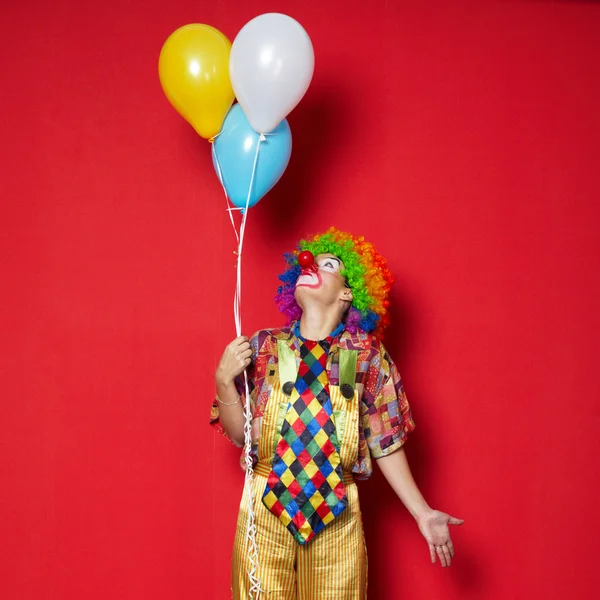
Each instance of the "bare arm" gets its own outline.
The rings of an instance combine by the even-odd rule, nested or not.
[[[233,381],[222,381],[216,380],[217,395],[220,401],[219,406],[219,419],[224,430],[237,447],[242,447],[244,444],[244,425],[245,421],[243,413],[243,406]]]
[[[416,521],[421,532],[428,544],[430,553],[431,562],[435,563],[436,553],[443,568],[451,565],[451,560],[454,556],[454,548],[447,525],[462,525],[464,520],[453,517],[438,510],[432,509],[425,500],[415,482],[410,469],[404,448],[401,448],[376,460],[384,476],[396,494]]]
[[[215,380],[219,405],[219,419],[223,428],[232,441],[239,447],[244,446],[244,426],[245,422],[242,403],[233,380],[239,375],[250,365],[252,352],[247,337],[241,335],[227,346],[221,358],[215,374]]]
[[[415,482],[410,469],[404,448],[404,446],[392,453],[375,460],[388,482],[398,497],[403,503],[412,516],[417,520],[431,510],[420,491]]]

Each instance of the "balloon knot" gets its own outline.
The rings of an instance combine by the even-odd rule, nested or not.
[[[208,142],[212,144],[213,142],[214,144],[215,138],[217,136],[213,136],[209,138],[208,137]]]

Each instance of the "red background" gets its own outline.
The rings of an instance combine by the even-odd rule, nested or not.
[[[308,94],[289,118],[294,138],[292,160],[280,184],[249,215],[244,261],[243,331],[282,324],[272,301],[282,258],[300,236],[335,225],[374,240],[396,275],[389,349],[400,367],[417,426],[405,448],[417,481],[429,504],[466,521],[452,532],[457,554],[450,570],[429,563],[428,549],[415,524],[379,473],[360,487],[369,550],[371,599],[433,598],[468,599],[592,598],[600,585],[597,566],[600,290],[599,275],[600,4],[593,2],[396,2],[386,0],[319,2],[80,1],[3,3],[0,13],[2,67],[0,184],[2,232],[0,490],[0,594],[9,600],[228,599],[229,559],[242,483],[237,451],[207,426],[214,370],[224,345],[233,337],[234,238],[206,143],[169,107],[157,77],[157,55],[168,34],[189,21],[213,24],[231,39],[251,17],[274,10],[292,15],[306,27],[316,50],[316,71]]]

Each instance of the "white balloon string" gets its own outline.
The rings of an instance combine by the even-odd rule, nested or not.
[[[247,371],[245,369],[244,374],[245,400],[244,409],[245,471],[245,488],[248,500],[248,515],[246,527],[246,537],[249,563],[248,574],[250,584],[249,595],[249,600],[259,600],[262,589],[260,580],[258,576],[259,567],[258,550],[256,539],[256,520],[254,510],[254,501],[252,489],[253,473],[253,462],[251,452],[252,439],[251,435],[252,415]],[[258,157],[261,141],[265,141],[265,137],[261,134],[258,138],[248,193],[245,208],[227,208],[238,243],[237,256],[237,270],[236,285],[234,297],[234,317],[237,337],[242,336],[241,300],[242,296],[242,251],[249,205],[257,167]],[[243,214],[239,234],[236,228],[232,213],[233,210],[242,210]],[[213,145],[213,154],[217,168],[217,173],[224,190],[227,200],[227,193],[224,183],[220,166]]]
[[[247,216],[257,165],[260,146],[261,141],[265,140],[265,136],[261,133],[257,141],[256,149],[252,171],[245,208],[243,210],[243,215],[241,224],[238,251],[237,290],[237,296],[239,303],[237,307],[238,321],[236,321],[237,331],[238,336],[241,335],[241,315],[239,312],[239,304],[241,304],[241,293],[242,289],[241,282],[241,262],[242,252]]]
[[[237,240],[239,244],[239,237],[235,223],[233,217],[232,210],[240,210],[236,208],[234,209],[229,206],[227,194],[223,179],[222,173],[216,152],[214,143],[213,141],[212,148],[212,153],[217,169],[217,173],[220,184],[221,183],[224,193],[226,201],[227,209],[231,222],[233,230],[236,236],[236,240]],[[215,138],[218,137],[219,133]]]

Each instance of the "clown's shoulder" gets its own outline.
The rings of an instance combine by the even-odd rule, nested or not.
[[[286,326],[284,327],[276,327],[260,329],[254,332],[250,338],[250,340],[257,339],[262,340],[268,337],[271,337],[277,339],[286,339],[290,337],[292,330],[292,326]]]
[[[272,345],[277,345],[277,340],[284,339],[289,339],[292,332],[292,326],[286,326],[284,327],[277,327],[260,329],[254,332],[249,338],[249,342],[254,354],[258,353],[259,349],[265,349],[265,343],[267,348]]]
[[[357,350],[362,351],[362,355],[361,360],[369,360],[380,353],[383,347],[381,340],[378,336],[371,332],[367,332],[361,329],[356,329],[356,331],[351,332],[347,330],[342,334],[340,344],[343,347],[350,350]]]

